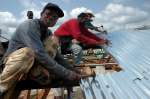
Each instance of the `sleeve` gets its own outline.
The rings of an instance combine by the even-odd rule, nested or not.
[[[49,70],[47,71],[54,73],[59,76],[62,77],[67,77],[68,74],[69,76],[70,71],[59,64],[45,52],[43,44],[40,39],[40,31],[37,27],[36,24],[32,24],[25,26],[28,28],[24,29],[21,29],[22,34],[21,37],[22,41],[26,46],[30,48],[35,52],[36,58],[42,65],[45,68]]]
[[[82,27],[79,27],[79,24],[76,20],[73,24],[72,23],[70,28],[72,29],[72,33],[71,34],[73,37],[74,38],[81,42],[82,43],[88,45],[97,45],[98,43],[98,41],[97,40],[90,37],[91,36],[85,35],[83,32],[82,34],[80,28]],[[91,34],[90,33],[90,35],[91,35]]]
[[[0,57],[2,57],[3,56],[5,51],[3,46],[1,42],[0,43]]]
[[[57,59],[57,62],[63,66],[68,69],[73,70],[74,66],[73,68],[73,65],[70,65],[64,58],[60,53],[57,53],[55,59],[56,61]]]
[[[87,34],[84,34],[95,40],[101,42],[99,41],[103,41],[103,39],[97,36],[88,30],[85,30],[85,33]]]

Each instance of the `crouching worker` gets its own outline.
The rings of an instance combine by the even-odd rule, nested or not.
[[[0,99],[4,99],[1,97],[8,91],[9,91],[15,87],[16,83],[27,75],[32,69],[36,69],[39,68],[39,65],[35,65],[40,63],[40,68],[44,71],[46,71],[46,73],[52,73],[59,77],[63,79],[74,80],[78,80],[82,78],[84,76],[80,74],[75,72],[74,73],[72,66],[68,65],[63,58],[59,53],[56,53],[55,58],[51,57],[46,51],[44,48],[44,41],[50,34],[48,31],[48,27],[53,27],[56,23],[58,19],[64,16],[64,14],[62,10],[56,5],[51,3],[48,3],[44,8],[42,12],[41,13],[41,18],[39,19],[27,20],[18,26],[11,40],[10,40],[8,49],[3,59],[4,67],[3,71],[0,75]],[[44,84],[43,82],[39,82],[39,83]],[[39,81],[38,79],[37,82]]]
[[[106,31],[100,30],[99,27],[94,26],[91,22],[94,21],[91,19],[95,16],[91,13],[87,12],[82,12],[84,13],[80,13],[77,18],[74,18],[70,19],[62,24],[54,33],[57,37],[59,37],[60,42],[62,46],[61,45],[61,49],[62,53],[65,53],[71,51],[73,53],[74,59],[74,63],[75,65],[79,65],[81,61],[83,54],[83,50],[82,52],[83,47],[87,47],[90,48],[96,46],[107,45],[108,41],[109,40],[98,37],[93,33],[88,30],[94,30],[100,32],[105,32],[106,34]]]

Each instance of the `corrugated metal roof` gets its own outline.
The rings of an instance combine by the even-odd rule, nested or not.
[[[113,46],[106,49],[116,58],[120,65],[123,69],[123,71],[119,72],[103,74],[97,74],[95,78],[96,79],[90,78],[89,78],[82,80],[80,85],[85,95],[86,99],[150,99],[150,50],[150,35],[149,30],[144,30],[140,31],[134,31],[118,32],[110,33],[108,36],[109,40],[110,38]]]

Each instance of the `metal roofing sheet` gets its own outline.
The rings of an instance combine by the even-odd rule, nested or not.
[[[150,39],[150,30],[144,30],[140,31],[136,31],[116,32],[110,33],[108,36],[112,43],[112,47],[108,47],[107,50],[116,58],[120,65],[123,69],[123,71],[119,72],[103,74],[97,74],[95,78],[96,79],[90,78],[89,78],[82,80],[80,85],[85,95],[86,99],[150,99],[150,50],[150,45],[149,47]]]

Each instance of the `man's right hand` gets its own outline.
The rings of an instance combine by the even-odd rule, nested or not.
[[[72,71],[71,71],[69,76],[68,74],[68,79],[71,80],[79,80],[83,78],[87,77],[87,75],[79,74],[75,73],[77,72]]]
[[[111,42],[110,41],[106,39],[107,40],[105,40],[98,42],[98,45],[107,45],[107,46],[111,44]]]

